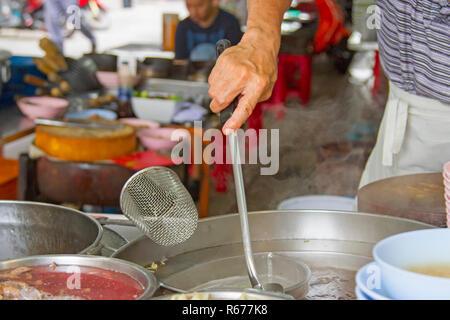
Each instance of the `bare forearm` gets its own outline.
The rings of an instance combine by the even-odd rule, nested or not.
[[[285,11],[289,8],[291,0],[247,0],[248,14],[247,29],[239,44],[226,50],[219,58],[209,78],[211,102],[210,107],[213,112],[219,112],[228,106],[239,95],[238,105],[232,116],[222,128],[225,135],[241,127],[251,114],[257,103],[266,100],[270,97],[277,75],[277,58],[280,45],[281,22]]]
[[[289,7],[292,0],[248,0],[247,3],[248,11],[247,30],[243,38],[244,42],[250,40],[253,44],[258,43],[264,44],[266,50],[269,50],[277,56],[280,44],[280,32],[282,19],[284,14]]]

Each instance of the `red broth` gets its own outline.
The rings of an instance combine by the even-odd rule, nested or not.
[[[76,297],[88,300],[135,300],[143,294],[144,290],[143,286],[137,281],[128,275],[119,272],[93,267],[77,267],[75,271],[67,266],[37,266],[29,268],[32,269],[15,276],[5,277],[4,274],[11,270],[0,271],[0,283],[7,280],[24,282],[40,291],[56,296],[69,296]]]

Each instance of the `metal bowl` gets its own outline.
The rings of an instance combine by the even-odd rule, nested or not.
[[[241,255],[200,263],[170,277],[166,281],[166,283],[177,283],[177,288],[168,288],[174,291],[178,288],[185,289],[189,292],[206,291],[224,289],[243,290],[251,287],[245,264],[245,258]],[[253,254],[256,269],[259,279],[263,285],[269,283],[278,283],[282,285],[286,293],[292,296],[296,299],[303,299],[308,292],[309,282],[311,278],[311,272],[308,266],[304,263],[300,261],[288,258],[287,256],[265,252]]]
[[[209,300],[241,300],[243,294],[247,295],[245,300],[295,300],[292,296],[284,294],[279,293],[260,291],[262,290],[250,289],[239,290],[233,289],[222,289],[218,290],[198,291],[198,293],[207,294],[209,295]],[[182,294],[171,294],[153,298],[150,300],[184,300],[176,298],[183,298]],[[194,292],[186,292],[185,295],[190,295],[194,294]]]
[[[151,298],[159,286],[159,284],[155,277],[148,271],[142,267],[133,263],[118,259],[97,256],[77,255],[41,255],[0,262],[0,271],[22,267],[29,267],[47,265],[54,263],[59,266],[97,267],[101,269],[110,270],[126,274],[136,280],[143,286],[145,290],[141,296],[136,300],[145,300]]]
[[[21,258],[27,256],[47,254],[76,254],[93,253],[98,246],[102,237],[103,231],[102,227],[96,220],[81,212],[73,209],[55,205],[35,202],[21,201],[0,201],[0,261],[4,260]]]

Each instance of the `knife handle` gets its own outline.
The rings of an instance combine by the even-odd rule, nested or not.
[[[39,87],[49,87],[49,83],[46,80],[33,75],[27,74],[25,74],[24,77],[23,81],[28,84],[30,84]]]

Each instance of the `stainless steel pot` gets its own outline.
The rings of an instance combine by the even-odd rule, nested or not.
[[[79,211],[64,207],[55,205],[35,202],[19,201],[0,201],[0,261],[4,260],[13,259],[34,255],[47,254],[61,254],[94,253],[100,249],[99,245],[103,232],[101,225],[94,219]]]
[[[220,290],[201,291],[202,294],[207,294],[209,298],[208,300],[295,300],[292,296],[284,294],[271,292],[265,292],[261,290],[251,289],[239,290],[225,289]],[[166,295],[153,298],[152,300],[181,300],[182,296],[179,294],[172,294],[170,295]],[[188,292],[187,295],[191,295],[195,292]]]
[[[380,215],[350,212],[307,210],[253,212],[248,215],[252,238],[252,245],[254,252],[272,252],[290,257],[305,263],[310,267],[312,274],[307,299],[354,299],[355,273],[358,269],[372,260],[372,248],[379,240],[394,234],[421,229],[433,228],[433,226],[415,221]],[[171,247],[163,247],[159,246],[146,237],[141,237],[118,250],[113,256],[145,266],[154,263],[158,266],[155,275],[164,287],[176,292],[185,292],[202,283],[203,275],[195,272],[201,269],[202,273],[223,274],[218,268],[217,260],[243,255],[238,214],[233,214],[201,219],[193,236],[183,244]]]
[[[151,298],[159,286],[158,282],[154,276],[150,272],[136,264],[121,260],[105,257],[78,255],[44,255],[40,256],[35,256],[0,262],[0,271],[3,270],[14,269],[20,267],[27,267],[47,265],[54,263],[58,266],[76,266],[80,267],[85,266],[94,267],[123,273],[131,277],[140,283],[145,290],[138,300],[143,300]]]

